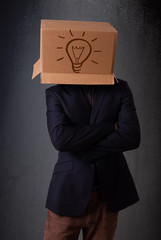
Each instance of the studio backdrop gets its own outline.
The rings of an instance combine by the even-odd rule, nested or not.
[[[45,204],[49,183],[57,156],[57,152],[52,145],[48,134],[46,118],[45,90],[51,84],[40,84],[40,75],[32,81],[32,67],[39,57],[40,43],[40,19],[70,20],[110,22],[118,31],[118,36],[114,72],[117,77],[128,82],[133,94],[141,129],[141,144],[139,148],[125,153],[127,161],[140,197],[140,201],[134,205],[120,211],[115,240],[152,240],[161,238],[161,230],[160,226],[161,218],[160,202],[161,198],[161,160],[161,136],[161,113],[160,109],[161,101],[161,82],[160,78],[161,54],[161,32],[161,22],[159,5],[155,1],[91,0],[20,0],[4,2],[1,9],[1,29],[0,46],[1,50],[0,67],[1,76],[0,85],[0,142],[1,146],[0,157],[0,239],[7,240],[26,240],[31,239],[38,240],[43,239],[47,211]],[[81,232],[78,239],[82,239]]]

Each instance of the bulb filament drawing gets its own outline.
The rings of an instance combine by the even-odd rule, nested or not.
[[[70,40],[65,46],[66,47],[60,46],[58,46],[57,49],[61,49],[63,50],[65,48],[67,55],[69,58],[72,64],[72,70],[76,73],[80,73],[83,63],[88,59],[92,52],[92,47],[90,43],[86,40],[82,38],[74,38],[75,39]],[[98,62],[92,59],[90,61],[95,64],[98,64]],[[92,43],[98,39],[97,37],[96,37],[91,40]],[[101,50],[94,50],[93,53],[102,52]],[[59,35],[58,37],[62,39],[63,40],[65,40],[65,37]],[[64,57],[61,57],[56,60],[59,61],[60,61],[64,59]],[[71,30],[69,32],[72,37],[72,39],[74,36]],[[84,37],[85,33],[84,31],[82,34],[82,37]]]
[[[87,60],[91,53],[92,49],[91,45],[86,41],[87,40],[76,38],[78,39],[74,39],[68,42],[66,46],[66,51],[70,60],[71,60],[72,66],[72,68],[75,73],[79,73],[81,69],[83,63]]]

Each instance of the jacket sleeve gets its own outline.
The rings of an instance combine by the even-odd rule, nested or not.
[[[76,125],[71,124],[71,123],[63,108],[61,103],[57,95],[49,88],[47,89],[46,90],[46,102],[47,110],[46,114],[47,118],[47,126],[51,141],[54,147],[59,151],[71,151],[75,152],[84,151],[103,138],[114,131],[114,123],[112,122],[103,122],[95,124],[89,125],[78,124]]]
[[[94,157],[96,155],[97,159],[103,155],[107,155],[113,153],[122,152],[130,150],[135,149],[140,146],[140,127],[137,115],[133,97],[132,93],[126,81],[122,90],[123,90],[121,102],[121,107],[119,112],[118,117],[117,123],[118,129],[107,136],[103,139],[102,139],[91,147],[86,155],[91,154],[91,152]]]

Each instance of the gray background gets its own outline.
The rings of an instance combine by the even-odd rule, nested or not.
[[[31,1],[17,0],[12,2],[6,1],[1,7],[1,29],[0,46],[1,50],[0,67],[1,74],[0,87],[0,124],[1,128],[0,133],[1,148],[0,157],[0,239],[7,240],[26,240],[30,239],[39,240],[43,239],[47,209],[44,208],[49,183],[55,161],[57,157],[57,152],[51,144],[47,130],[46,119],[45,89],[51,85],[41,85],[39,75],[35,80],[31,80],[32,72],[32,66],[39,57],[40,31],[40,19],[51,19],[97,21],[109,21],[118,31],[117,51],[114,72],[117,77],[128,81],[133,93],[142,131],[142,140],[140,148],[126,153],[128,163],[141,199],[137,204],[120,211],[118,225],[115,237],[116,240],[148,240],[161,239],[161,210],[159,202],[161,201],[161,190],[160,131],[161,121],[160,100],[161,83],[160,79],[161,35],[160,31],[161,25],[160,10],[155,1],[143,1],[139,0],[133,1],[93,0],[35,0]],[[81,233],[79,238],[83,239]]]

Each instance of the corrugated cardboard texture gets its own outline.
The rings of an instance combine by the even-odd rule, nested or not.
[[[117,36],[117,32],[109,23],[103,22],[90,22],[74,21],[52,20],[41,20],[41,28],[40,51],[40,60],[34,65],[33,78],[41,71],[41,83],[76,84],[114,84],[114,63],[116,50]]]

